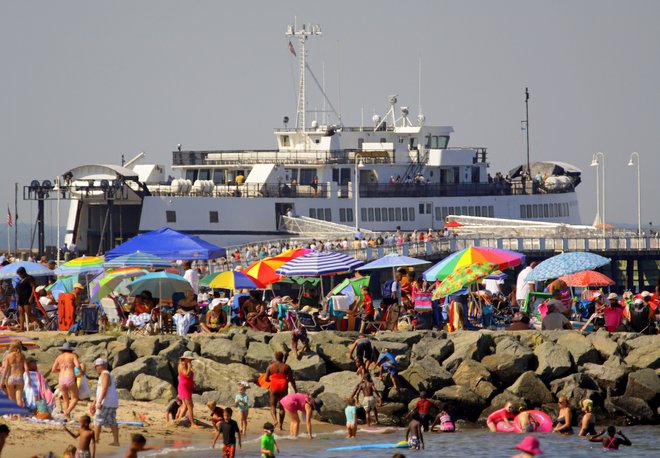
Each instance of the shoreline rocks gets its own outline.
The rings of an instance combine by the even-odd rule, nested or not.
[[[395,390],[388,378],[374,380],[386,403],[379,409],[379,418],[384,424],[401,425],[403,415],[424,390],[432,400],[446,403],[453,417],[469,421],[483,421],[488,414],[508,401],[555,414],[557,397],[566,396],[573,408],[579,409],[579,402],[587,397],[593,400],[600,422],[660,423],[660,336],[639,336],[627,333],[612,334],[601,330],[586,337],[572,331],[463,331],[452,334],[434,331],[382,332],[371,336],[374,348],[380,350],[386,348],[398,359],[401,388]],[[291,352],[291,337],[289,333],[266,334],[243,328],[233,328],[215,335],[201,334],[184,337],[170,335],[158,336],[80,336],[45,335],[37,339],[38,347],[26,353],[37,358],[39,368],[52,386],[57,380],[50,370],[59,348],[66,340],[73,344],[90,377],[97,378],[90,362],[99,357],[108,358],[122,397],[165,403],[176,396],[178,358],[187,350],[195,352],[195,402],[203,402],[212,399],[223,405],[233,405],[237,382],[246,381],[252,385],[248,391],[253,407],[266,407],[269,393],[255,383],[271,361],[275,351],[282,351],[296,374],[300,390],[320,397],[325,402],[321,417],[334,423],[343,424],[346,401],[359,381],[348,352],[358,333],[325,331],[310,334],[312,352],[295,358]]]

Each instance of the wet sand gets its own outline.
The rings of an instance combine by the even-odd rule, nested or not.
[[[206,406],[195,406],[195,417],[203,427],[199,429],[189,428],[183,424],[165,423],[165,405],[153,402],[121,401],[117,416],[118,421],[144,421],[144,426],[119,425],[121,447],[113,447],[109,445],[112,439],[109,429],[103,429],[100,442],[97,447],[97,456],[105,457],[122,456],[129,445],[131,435],[137,433],[143,434],[147,439],[147,444],[162,446],[167,443],[167,448],[210,447],[212,443],[213,433]],[[12,420],[4,417],[0,422],[8,425],[11,431],[3,450],[3,457],[24,457],[43,456],[51,452],[60,457],[69,444],[76,445],[77,441],[70,437],[63,429],[62,425],[52,423],[35,423],[24,420]],[[272,421],[268,408],[250,409],[248,428],[245,441],[254,440],[263,434],[262,425],[267,421]],[[313,433],[337,431],[341,426],[318,422],[313,420]],[[86,413],[86,406],[78,405],[73,415],[76,419]],[[288,421],[284,421],[284,434],[288,435]],[[305,427],[302,423],[300,437],[305,437]],[[77,426],[68,426],[71,431],[77,431]],[[216,448],[222,448],[221,437]]]

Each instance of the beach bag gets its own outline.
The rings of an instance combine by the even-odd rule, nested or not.
[[[78,388],[79,398],[83,400],[92,398],[93,394],[86,376],[82,375],[79,380]]]
[[[50,409],[47,403],[44,399],[39,399],[36,403],[36,412],[35,417],[40,420],[47,420],[51,419]]]
[[[415,311],[420,312],[432,312],[432,292],[426,292],[418,291],[414,297],[414,305]]]

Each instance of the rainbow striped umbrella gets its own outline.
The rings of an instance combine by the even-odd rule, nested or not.
[[[20,341],[24,346],[29,347],[33,347],[37,345],[34,341],[24,336],[11,334],[11,335],[6,334],[2,334],[0,337],[0,348],[5,348],[9,346],[12,342],[16,341]]]
[[[104,260],[102,257],[90,256],[84,256],[69,261],[63,264],[54,271],[58,275],[91,275],[98,274],[104,271]]]
[[[423,278],[428,281],[442,280],[452,273],[458,268],[472,265],[478,263],[492,263],[497,265],[496,269],[504,269],[517,266],[523,263],[525,259],[524,255],[518,252],[494,248],[482,247],[469,247],[469,248],[455,252],[432,267],[423,273]]]
[[[109,294],[119,287],[122,282],[146,275],[149,271],[135,267],[128,267],[101,273],[96,277],[90,281],[89,285],[90,293],[90,299],[92,302],[96,302]]]
[[[476,263],[471,265],[460,267],[446,277],[435,290],[432,298],[435,300],[449,295],[463,288],[464,286],[488,275],[497,269],[497,264],[491,263]]]

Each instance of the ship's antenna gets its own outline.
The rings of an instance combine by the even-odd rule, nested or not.
[[[418,81],[418,110],[419,108],[418,121],[420,126],[423,126],[425,121],[425,117],[423,113],[422,106],[422,67],[422,58],[420,54],[419,60]]]
[[[300,30],[296,30],[295,19],[294,20],[294,26],[289,25],[287,28],[286,36],[294,37],[298,38],[299,44],[299,68],[300,69],[296,122],[296,129],[305,131],[306,127],[306,97],[305,86],[306,64],[306,53],[305,44],[308,36],[321,35],[321,31],[320,27],[316,25],[311,25],[307,31],[304,23]]]

